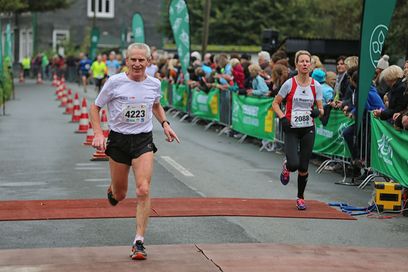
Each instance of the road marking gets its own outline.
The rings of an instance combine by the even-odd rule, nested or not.
[[[101,170],[106,168],[100,167],[75,167],[75,170]]]
[[[100,164],[96,163],[77,163],[74,165],[79,166],[97,166]]]
[[[191,172],[186,169],[185,168],[170,157],[168,156],[161,156],[162,159],[166,161],[166,162],[172,166],[178,171],[185,176],[193,177],[194,176]]]
[[[267,169],[263,169],[256,168],[252,169],[243,169],[243,171],[259,172],[276,172],[275,170]]]
[[[103,181],[104,182],[112,180],[109,178],[92,178],[90,179],[84,179],[84,181],[89,182],[101,182]]]
[[[0,183],[0,187],[14,187],[31,186],[39,186],[48,184],[45,182],[10,182],[8,183]]]
[[[101,187],[106,188],[110,186],[110,184],[99,184],[94,186],[99,187]]]

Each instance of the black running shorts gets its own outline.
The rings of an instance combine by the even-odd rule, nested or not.
[[[148,152],[152,152],[156,153],[157,149],[153,142],[153,137],[152,132],[136,134],[132,134],[128,135],[119,133],[111,130],[107,142],[107,148],[105,154],[107,155],[116,162],[131,165],[133,159],[137,158],[143,154]]]

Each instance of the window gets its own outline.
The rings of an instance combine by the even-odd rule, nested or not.
[[[94,17],[94,13],[97,18],[114,18],[114,0],[88,0],[88,17]]]
[[[20,49],[19,54],[19,58],[20,62],[21,62],[23,58],[27,56],[30,58],[32,57],[33,43],[32,30],[31,28],[29,29],[21,29],[20,32],[20,46],[19,44]]]
[[[69,31],[67,30],[54,30],[53,33],[53,50],[59,54],[63,56],[64,56],[64,43],[69,40]]]

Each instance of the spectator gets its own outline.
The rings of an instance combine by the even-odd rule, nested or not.
[[[311,58],[311,73],[314,69],[321,68],[323,69],[324,67],[320,59],[317,55],[312,55]]]
[[[211,66],[212,64],[212,55],[210,53],[206,53],[204,56],[204,59],[202,65],[202,69],[205,73],[207,77],[208,76],[211,74],[212,70]]]
[[[361,142],[365,142],[365,135],[363,132],[363,139],[359,133],[357,141],[354,141],[354,137],[357,129],[356,124],[353,124],[345,129],[343,132],[343,136],[348,147],[350,151],[352,159],[352,165],[353,171],[352,176],[358,178],[356,179],[361,180],[365,178],[367,173],[360,176],[361,172],[361,168],[363,167],[363,162],[358,159],[360,155],[360,150],[364,155],[365,151],[365,147],[363,144],[363,151],[359,147]],[[363,114],[363,128],[370,124],[366,118],[367,115],[366,112],[371,111],[378,109],[384,109],[384,105],[381,98],[378,94],[376,89],[374,85],[371,85],[368,95]],[[352,89],[357,90],[358,76],[358,67],[354,66],[349,70],[350,78],[350,84]],[[353,98],[353,103],[348,111],[346,110],[344,111],[347,116],[351,118],[355,118],[356,102]],[[357,94],[355,92],[355,97]]]
[[[393,117],[394,123],[394,127],[398,130],[408,130],[408,110],[404,110],[404,111],[397,113],[395,113]]]
[[[333,101],[332,106],[336,108],[340,107],[340,103],[343,99],[344,98],[348,88],[349,84],[349,77],[347,73],[347,68],[345,64],[345,60],[346,58],[345,56],[341,56],[337,59],[336,64],[336,69],[337,73],[335,85],[334,89],[335,93],[334,103]]]
[[[248,95],[259,96],[267,96],[271,93],[269,93],[269,89],[265,81],[259,74],[262,70],[260,66],[257,64],[251,64],[249,67],[249,71],[253,80],[252,81],[252,89],[248,89],[247,92]]]
[[[388,55],[383,55],[378,61],[375,72],[375,80],[374,78],[375,85],[380,96],[383,98],[388,89],[386,84],[382,81],[380,79],[380,75],[383,70],[389,67],[389,61],[388,63],[389,57]]]
[[[246,89],[250,88],[252,85],[252,81],[251,76],[249,72],[248,68],[251,64],[251,56],[248,54],[244,53],[243,55],[242,53],[240,60],[242,67],[244,71],[245,79],[244,85]]]
[[[265,71],[266,73],[271,74],[270,61],[271,61],[270,54],[266,51],[260,51],[258,54],[258,63],[261,68],[261,70]]]
[[[44,52],[42,55],[41,65],[42,73],[42,78],[47,80],[50,79],[49,70],[49,60],[46,54]]]
[[[326,74],[326,82],[329,86],[333,88],[334,91],[336,81],[336,77],[337,77],[336,73],[331,71],[327,71]]]
[[[58,56],[54,57],[54,65],[57,76],[60,78],[63,76],[65,76],[65,69],[66,67],[64,57],[61,55],[56,55]]]
[[[404,70],[405,81],[407,81],[408,79],[408,60],[405,61],[404,69],[403,72]]]
[[[77,64],[76,66],[77,61],[75,57],[73,55],[69,55],[66,59],[66,78],[68,82],[74,82],[77,78],[76,73],[77,75]]]
[[[393,115],[406,109],[408,105],[408,92],[406,92],[407,86],[407,82],[403,81],[404,77],[403,71],[400,67],[395,65],[391,65],[383,71],[380,76],[380,80],[384,80],[385,84],[391,89],[387,94],[389,104],[388,108],[384,110],[380,109],[376,109],[374,112],[374,116],[379,118],[383,120],[387,120],[392,119]]]
[[[271,83],[272,89],[270,89],[271,91],[271,96],[273,96],[277,95],[280,89],[284,82],[288,79],[289,75],[289,72],[288,67],[278,63],[273,66],[271,78]]]
[[[232,73],[234,82],[236,83],[239,90],[243,90],[245,89],[245,85],[244,84],[245,78],[244,71],[240,62],[237,58],[234,58],[230,60],[230,64],[232,68]]]
[[[323,101],[323,105],[326,105],[333,101],[334,95],[334,90],[327,84],[326,83],[326,75],[325,71],[320,68],[315,68],[312,74],[312,78],[313,78],[321,84],[322,88],[323,98],[322,103]]]

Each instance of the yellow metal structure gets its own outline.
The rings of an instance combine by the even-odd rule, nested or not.
[[[399,183],[385,182],[375,182],[375,188],[376,192],[375,197],[375,202],[380,212],[385,211],[400,211],[402,204],[402,187]]]

